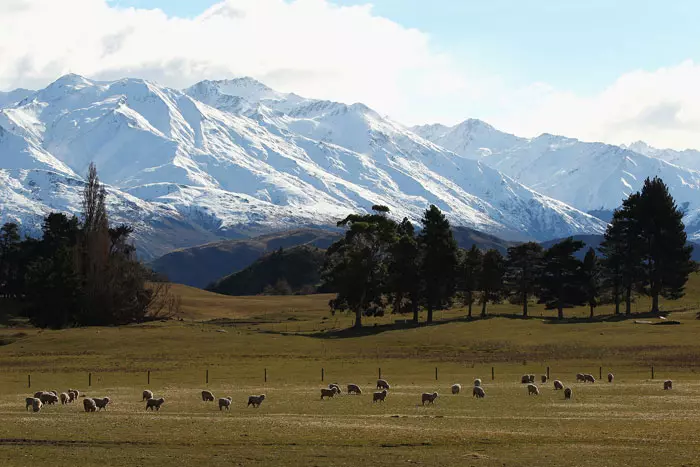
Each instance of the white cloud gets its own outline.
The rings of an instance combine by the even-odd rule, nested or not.
[[[408,124],[438,121],[451,124],[469,117],[483,118],[502,129],[530,137],[545,132],[616,143],[643,139],[655,145],[666,147],[700,147],[700,66],[690,62],[650,72],[637,71],[624,75],[602,92],[591,96],[581,96],[540,83],[516,89],[504,79],[481,72],[478,64],[460,62],[458,58],[434,49],[428,34],[374,15],[371,6],[340,7],[327,0],[226,0],[193,19],[171,18],[159,10],[119,9],[106,0],[0,0],[0,89],[23,87],[41,88],[64,73],[73,72],[99,79],[113,79],[129,76],[151,79],[172,87],[184,87],[202,79],[216,79],[250,75],[282,91],[293,91],[306,96],[352,102],[361,101]]]

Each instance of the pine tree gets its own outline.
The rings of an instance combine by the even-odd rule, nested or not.
[[[463,294],[465,304],[468,308],[468,317],[472,318],[472,308],[478,288],[483,258],[483,253],[473,244],[470,250],[462,252],[460,266],[460,287]]]
[[[390,250],[388,271],[389,275],[389,293],[393,307],[394,313],[401,313],[412,312],[414,324],[418,322],[421,280],[419,270],[420,251],[416,240],[413,225],[405,218],[397,227],[397,240],[391,245]]]
[[[644,246],[644,261],[643,266],[646,282],[644,293],[652,298],[652,313],[659,313],[659,296],[672,300],[681,298],[684,294],[685,286],[690,273],[694,271],[695,266],[691,259],[693,247],[687,244],[687,237],[682,219],[684,215],[677,207],[664,182],[657,177],[653,179],[646,179],[640,195],[637,213]]]
[[[543,249],[541,245],[533,242],[529,242],[508,249],[505,278],[505,287],[508,294],[515,297],[522,302],[523,317],[528,317],[528,302],[531,296],[535,292],[542,266],[542,259]]]
[[[501,300],[504,286],[505,264],[505,260],[501,254],[496,249],[490,249],[483,256],[481,271],[481,275],[479,279],[479,288],[481,292],[480,302],[482,306],[481,314],[482,318],[486,316],[487,302],[497,303]]]
[[[458,248],[448,221],[444,214],[435,206],[431,205],[425,212],[422,221],[423,228],[419,236],[419,243],[421,250],[421,273],[423,284],[423,302],[427,312],[427,323],[433,323],[433,311],[451,307],[456,287],[456,277],[458,261]]]
[[[574,241],[571,237],[558,243],[546,250],[543,256],[543,267],[538,287],[539,302],[545,304],[548,309],[556,308],[558,312],[558,318],[563,319],[563,307],[580,305],[584,303],[581,287],[581,262],[573,255],[584,247],[583,241]]]
[[[589,248],[584,258],[581,270],[582,274],[583,288],[586,303],[590,308],[590,318],[593,318],[595,308],[598,304],[598,299],[600,291],[600,268],[599,261],[593,248]]]
[[[12,278],[17,267],[17,254],[20,244],[19,226],[15,223],[6,223],[0,229],[0,298],[4,295],[11,295],[11,286]]]

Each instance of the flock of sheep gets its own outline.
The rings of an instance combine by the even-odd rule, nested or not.
[[[56,391],[38,391],[31,397],[26,397],[26,410],[32,407],[33,412],[40,412],[44,405],[53,405],[59,402],[63,405],[74,403],[80,396],[80,391],[70,388],[68,391],[60,394]],[[99,410],[104,410],[111,401],[110,397],[96,398],[88,398],[83,395],[83,404],[85,412],[95,412]],[[142,394],[142,402],[146,400],[146,410],[159,411],[166,400],[162,397],[155,399],[152,391],[144,390]],[[391,387],[385,379],[378,379],[376,386],[377,391],[373,393],[372,402],[384,402]],[[539,389],[535,382],[535,374],[526,374],[521,377],[521,384],[527,384],[527,395],[539,395]],[[336,383],[332,383],[326,388],[321,388],[321,400],[333,397],[342,393],[340,386]],[[472,396],[478,398],[484,398],[486,394],[483,388],[481,379],[475,379],[473,383]],[[563,390],[565,400],[572,398],[572,389],[564,386],[560,380],[553,380],[554,390]],[[421,394],[421,405],[433,404],[439,396],[438,392]],[[249,396],[247,406],[260,407],[266,396],[262,394]],[[230,410],[233,398],[229,397],[218,398],[219,410]],[[595,378],[590,374],[578,373],[576,377],[576,382],[595,383]],[[347,384],[347,394],[362,395],[362,389],[355,384]],[[203,402],[215,402],[215,397],[212,392],[205,390],[200,393]],[[459,394],[463,387],[459,384],[453,384],[450,389],[453,395]],[[673,386],[672,380],[666,380],[663,384],[664,390],[671,390]],[[613,383],[614,375],[610,372],[607,376],[608,383]],[[541,375],[540,379],[543,384],[548,382],[548,375]]]

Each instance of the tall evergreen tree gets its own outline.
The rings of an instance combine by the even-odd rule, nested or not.
[[[482,307],[481,316],[485,317],[487,313],[487,302],[497,303],[501,300],[504,289],[505,260],[499,251],[492,249],[486,252],[483,256],[481,270],[481,275],[479,279],[479,288],[481,292],[480,300]]]
[[[582,282],[585,300],[590,309],[590,318],[593,318],[594,314],[594,310],[598,305],[598,300],[600,292],[600,277],[601,277],[599,261],[593,248],[589,248],[584,258],[581,269],[582,275]]]
[[[573,255],[584,247],[583,241],[574,241],[571,237],[550,247],[543,255],[543,267],[538,287],[539,302],[545,304],[548,309],[557,309],[559,319],[563,319],[563,307],[580,305],[584,303],[581,285],[581,262]]]
[[[384,211],[378,211],[373,214],[361,215],[351,215],[338,223],[338,227],[348,227],[345,236],[328,248],[322,278],[326,286],[337,291],[337,296],[329,302],[332,312],[341,311],[351,311],[355,316],[354,328],[362,328],[362,315],[382,314],[384,307],[384,294],[387,288],[388,273],[387,266],[390,248],[396,236],[396,223],[386,216]]]
[[[414,228],[410,221],[406,218],[397,226],[397,239],[390,247],[388,274],[389,290],[394,312],[399,313],[412,312],[414,323],[418,323],[418,319],[421,281],[419,269],[420,251],[415,237]]]
[[[659,297],[674,300],[682,297],[690,273],[694,271],[695,266],[691,259],[693,247],[687,244],[687,237],[682,219],[684,214],[677,207],[664,182],[657,177],[653,179],[646,179],[640,195],[637,213],[644,247],[644,258],[643,267],[645,274],[645,285],[643,292],[652,298],[652,313],[659,313]]]
[[[528,302],[531,296],[535,293],[542,266],[543,247],[539,244],[534,242],[529,242],[508,249],[505,278],[505,286],[507,293],[522,302],[522,309],[524,318],[528,316]]]
[[[11,287],[12,277],[17,267],[17,254],[20,243],[19,226],[15,223],[6,223],[0,229],[0,297],[4,295],[11,295]]]
[[[433,323],[433,311],[451,307],[456,287],[456,271],[458,263],[458,248],[448,221],[444,214],[435,206],[431,205],[425,212],[422,221],[423,228],[419,236],[419,244],[421,248],[421,272],[423,283],[423,302],[427,312],[427,323]]]
[[[476,299],[476,293],[479,289],[479,279],[481,275],[481,271],[483,258],[483,253],[474,244],[470,249],[462,252],[460,266],[460,288],[463,294],[464,302],[468,309],[468,317],[472,318],[472,307]]]

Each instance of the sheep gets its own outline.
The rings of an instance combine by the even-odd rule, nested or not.
[[[534,384],[531,383],[527,385],[528,391],[528,395],[533,395],[531,394],[538,395],[539,395],[539,391],[538,387]]]
[[[146,409],[147,411],[149,408],[153,411],[154,409],[158,411],[165,401],[166,400],[162,397],[158,399],[151,399],[147,400]]]
[[[535,381],[535,375],[533,374],[528,375],[529,377],[529,383],[534,383]]]
[[[153,392],[149,390],[144,390],[142,394],[142,401],[153,399]]]
[[[265,400],[265,394],[262,394],[257,396],[253,395],[254,396],[249,396],[248,403],[247,407],[251,405],[255,408],[259,408],[261,403]]]
[[[69,401],[69,395],[66,393],[61,393],[60,396],[60,401],[62,405],[66,405]]]
[[[584,377],[584,382],[596,383],[595,382],[595,378],[590,374],[585,374]]]
[[[213,393],[207,390],[203,390],[201,393],[202,400],[205,402],[213,402],[215,399]]]
[[[453,395],[459,394],[461,390],[461,385],[459,384],[453,384],[451,387],[451,391]]]
[[[481,386],[482,384],[482,383],[481,379],[478,378],[474,380],[474,384],[472,385],[477,386]]]
[[[473,391],[473,397],[482,398],[486,397],[485,396],[485,393],[483,388],[479,386],[474,386]]]
[[[577,373],[576,377],[576,381],[579,382],[585,382],[585,375],[580,373]]]
[[[228,398],[219,398],[218,402],[220,411],[224,408],[225,408],[230,411],[230,407],[232,402],[232,398],[230,397],[226,397]]]
[[[69,393],[72,392],[75,394],[75,399],[77,400],[79,398],[80,394],[79,390],[75,389],[69,389]]]
[[[111,400],[108,396],[103,398],[97,398],[93,399],[97,408],[100,410],[106,410],[106,406],[111,402]]]
[[[548,380],[548,379],[547,375],[541,375],[541,383],[543,384],[547,382]]]
[[[69,397],[69,401],[70,403],[75,402],[78,398],[78,391],[69,389],[68,393]]]
[[[607,376],[608,382],[611,383],[612,383],[614,379],[614,375],[611,373],[610,372]]]
[[[44,391],[38,391],[34,394],[34,398],[39,398],[46,392]]]
[[[423,393],[421,398],[422,400],[422,405],[425,405],[425,402],[429,402],[430,404],[434,404],[435,399],[438,397],[438,392],[433,392],[435,393]]]
[[[373,393],[373,403],[379,401],[384,402],[388,392],[387,389],[381,390],[383,391]]]
[[[43,404],[40,399],[36,398],[33,398],[32,403],[32,411],[36,413],[40,411],[43,405]]]
[[[377,382],[376,388],[379,389],[386,389],[386,390],[390,389],[390,385],[389,384],[386,380],[382,379],[378,379]]]
[[[671,380],[667,380],[665,381],[664,382],[664,390],[672,390],[672,384],[673,384]]]
[[[329,389],[331,389],[335,388],[338,394],[341,394],[342,392],[340,386],[336,383],[333,383],[329,384]]]
[[[321,388],[321,398],[323,401],[324,397],[334,397],[338,391],[334,388],[331,389],[327,388]]]
[[[33,404],[35,398],[33,397],[27,397],[25,400],[26,406],[26,410],[27,410],[34,405]]]
[[[564,390],[564,395],[565,399],[571,399],[572,395],[572,389],[568,387]]]
[[[521,384],[528,384],[530,382],[529,379],[529,375],[523,375],[521,378]]]
[[[560,390],[564,389],[563,385],[560,380],[555,380],[553,384],[554,384],[554,390]]]
[[[85,412],[96,412],[97,408],[97,406],[94,400],[90,398],[85,398],[83,401],[84,404],[84,408]]]
[[[360,395],[363,393],[362,392],[359,386],[354,384],[348,384],[347,389],[348,394],[355,394]]]
[[[40,397],[37,398],[41,400],[41,401],[43,405],[52,405],[58,402],[59,401],[58,397],[51,392],[43,392]]]

